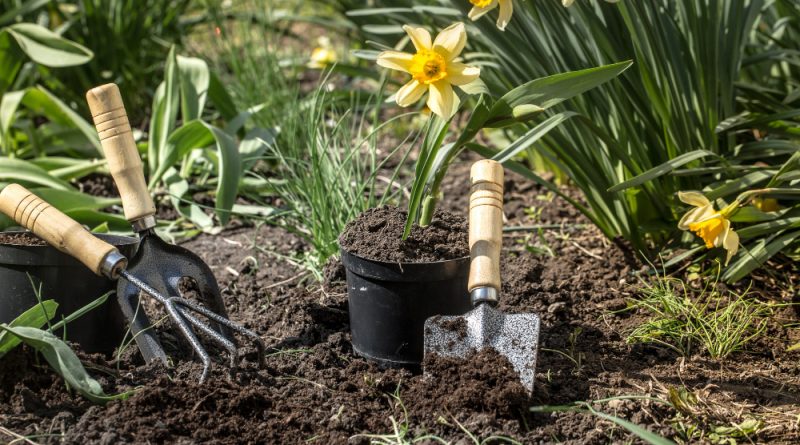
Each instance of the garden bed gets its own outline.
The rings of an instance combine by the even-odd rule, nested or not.
[[[564,201],[511,174],[506,182],[506,226],[535,225],[543,227],[541,238],[529,231],[507,233],[501,268],[503,283],[499,309],[510,313],[535,312],[542,318],[541,343],[533,397],[520,392],[512,371],[498,367],[497,357],[482,353],[469,362],[441,360],[426,363],[427,375],[401,370],[384,370],[354,355],[349,340],[346,291],[340,266],[331,265],[325,285],[320,288],[281,255],[294,255],[307,247],[283,230],[268,226],[236,228],[215,236],[204,235],[185,244],[209,263],[218,278],[231,318],[258,332],[269,346],[266,368],[257,370],[252,349],[245,355],[241,369],[229,375],[220,359],[207,385],[196,383],[202,366],[185,360],[167,372],[158,365],[144,365],[133,347],[125,352],[119,364],[100,356],[81,355],[87,367],[109,394],[135,389],[130,399],[97,407],[66,389],[62,380],[27,348],[19,348],[0,363],[0,426],[40,443],[369,443],[368,434],[406,434],[405,439],[431,434],[453,441],[502,435],[524,443],[595,443],[628,442],[633,436],[612,423],[582,412],[531,413],[530,406],[557,405],[624,395],[645,395],[667,400],[669,393],[684,387],[698,396],[695,417],[653,400],[615,400],[594,405],[597,410],[622,418],[665,436],[674,436],[673,420],[681,416],[686,427],[696,423],[706,429],[756,418],[762,423],[753,441],[796,444],[800,437],[796,418],[800,412],[800,366],[796,355],[785,351],[794,332],[780,327],[797,316],[792,308],[783,308],[770,327],[770,337],[725,360],[717,362],[699,355],[684,358],[665,348],[626,344],[626,335],[642,321],[641,313],[623,311],[639,280],[634,273],[645,269],[627,247],[608,242]],[[468,161],[454,165],[446,183],[444,207],[465,215]],[[753,290],[765,298],[783,299],[782,290],[761,279]]]

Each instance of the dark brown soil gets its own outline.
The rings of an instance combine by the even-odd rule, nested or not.
[[[113,179],[110,175],[98,173],[93,173],[82,178],[75,183],[81,192],[94,196],[106,198],[119,198],[119,192]]]
[[[0,232],[0,244],[27,246],[45,246],[48,244],[43,240],[32,233],[24,232]]]
[[[468,229],[465,217],[445,210],[437,211],[429,226],[421,227],[415,224],[407,238],[403,241],[402,236],[408,213],[393,206],[385,206],[380,208],[367,210],[347,225],[339,240],[342,248],[360,257],[382,262],[431,262],[462,258],[469,255],[468,240]]]
[[[144,365],[132,347],[125,351],[119,364],[105,357],[80,354],[83,361],[108,394],[134,390],[130,399],[97,407],[65,389],[63,382],[30,349],[20,347],[0,361],[0,437],[9,441],[17,438],[6,431],[43,443],[297,443],[352,444],[370,443],[370,434],[394,434],[395,426],[406,441],[433,433],[451,443],[472,443],[470,433],[480,440],[502,435],[526,444],[570,443],[575,444],[642,443],[618,425],[583,412],[529,412],[531,406],[562,405],[623,395],[648,396],[659,400],[615,400],[591,405],[596,409],[684,443],[708,442],[679,435],[680,424],[706,431],[756,418],[764,425],[751,438],[737,438],[737,443],[800,443],[800,361],[785,347],[799,340],[790,325],[798,320],[793,306],[778,311],[767,338],[721,362],[699,355],[684,358],[663,347],[626,344],[626,335],[644,319],[642,313],[623,311],[643,268],[623,245],[608,242],[562,201],[510,174],[506,184],[508,226],[546,225],[541,236],[525,231],[507,233],[504,239],[500,309],[508,313],[537,312],[543,322],[534,393],[529,400],[502,359],[488,351],[466,360],[428,359],[425,375],[404,370],[382,369],[355,355],[349,341],[347,300],[339,266],[329,266],[325,285],[316,285],[308,275],[278,255],[301,256],[309,247],[283,230],[265,226],[227,231],[217,236],[204,235],[186,245],[208,262],[219,282],[231,318],[258,332],[270,347],[265,369],[256,369],[253,348],[243,344],[242,367],[231,375],[224,369],[225,356],[216,359],[212,378],[204,386],[197,383],[200,367],[196,362],[178,360],[171,371]],[[451,211],[465,213],[460,197],[468,178],[469,161],[454,165],[447,190],[453,194]],[[699,398],[694,412],[678,411],[665,402],[670,390],[686,389]],[[779,301],[791,301],[795,291],[765,280],[754,284],[754,293]]]

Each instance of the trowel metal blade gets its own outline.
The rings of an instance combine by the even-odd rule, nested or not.
[[[482,304],[463,316],[442,316],[432,317],[426,320],[424,332],[425,355],[436,354],[447,357],[465,358],[471,353],[489,346],[507,358],[518,374],[522,384],[530,394],[533,389],[540,325],[539,317],[535,314],[505,314],[493,308],[488,304]],[[458,329],[457,325],[466,323],[465,329]]]

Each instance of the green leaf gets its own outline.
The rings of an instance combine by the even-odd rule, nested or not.
[[[750,189],[761,183],[766,181],[772,177],[771,173],[763,171],[756,171],[744,175],[736,179],[729,181],[718,187],[706,193],[706,197],[710,200],[714,200],[718,198],[722,198],[734,194],[738,193],[744,190]]]
[[[668,161],[650,169],[639,175],[626,181],[619,183],[608,189],[609,192],[617,192],[632,187],[640,185],[666,174],[677,168],[695,160],[703,158],[707,156],[714,156],[714,153],[704,150],[696,150],[680,155]]]
[[[165,79],[159,86],[154,94],[148,144],[148,156],[147,156],[149,171],[152,175],[156,171],[169,137],[175,128],[180,96],[180,83],[174,45],[169,52],[165,66]]]
[[[796,172],[800,167],[800,151],[793,154],[781,167],[780,169],[769,182],[766,186],[768,188],[773,187],[779,184],[785,180],[784,177],[788,176],[788,173],[792,172]]]
[[[68,127],[73,127],[79,130],[85,137],[87,142],[92,145],[96,152],[98,157],[104,157],[101,145],[95,128],[82,117],[45,88],[41,86],[27,89],[21,103],[31,110],[42,115],[50,120],[61,124]]]
[[[130,233],[130,225],[123,216],[100,212],[99,211],[86,208],[78,208],[76,209],[69,209],[64,211],[65,214],[75,220],[90,227],[95,227],[106,224],[110,231],[118,233]]]
[[[724,271],[723,278],[726,282],[733,283],[747,276],[749,273],[765,264],[767,260],[791,244],[800,235],[800,231],[792,231],[770,239],[761,239],[752,247],[746,249],[739,254],[739,258]]]
[[[88,48],[66,39],[41,26],[31,23],[20,23],[4,28],[16,41],[20,48],[24,52],[35,62],[48,67],[65,67],[79,65],[86,63],[93,58],[93,54]]]
[[[0,71],[0,96],[2,96],[7,90],[13,86],[25,58],[24,54],[9,33],[0,30],[0,67],[4,67]]]
[[[22,160],[10,158],[0,158],[0,181],[5,182],[18,182],[24,185],[36,184],[56,189],[65,190],[74,190],[67,182],[52,176],[52,175],[43,169],[29,162]]]
[[[775,219],[757,224],[752,225],[743,228],[736,231],[741,239],[748,239],[760,236],[775,234],[782,230],[800,227],[800,216],[788,216],[780,219]],[[797,215],[796,211],[793,215]],[[741,210],[736,213],[741,213]]]
[[[494,121],[502,121],[512,118],[514,108],[523,105],[534,105],[542,109],[546,109],[602,84],[616,77],[632,65],[631,60],[614,64],[582,70],[563,73],[537,79],[524,84],[508,92],[495,103],[490,112],[490,118]]]
[[[3,26],[12,23],[17,17],[26,15],[37,10],[43,6],[47,5],[52,0],[27,0],[19,6],[11,9],[0,15],[0,26]]]
[[[222,117],[223,119],[228,120],[233,119],[237,114],[237,108],[232,98],[216,74],[211,71],[208,92],[208,97]]]
[[[116,198],[106,198],[98,197],[82,193],[76,190],[64,190],[49,188],[31,188],[30,191],[63,212],[86,209],[93,210],[99,210],[120,204],[120,199]]]
[[[608,420],[624,428],[646,442],[652,445],[675,445],[675,442],[654,433],[638,425],[624,419],[599,411],[589,408],[592,414],[600,418]]]
[[[276,138],[276,133],[273,129],[256,128],[247,133],[239,145],[239,151],[242,161],[242,172],[249,171],[256,162],[270,146],[274,146]]]
[[[185,124],[170,134],[163,148],[158,151],[159,157],[158,166],[151,176],[149,185],[151,189],[156,186],[166,171],[174,166],[177,162],[185,157],[193,149],[206,147],[214,142],[214,137],[205,124],[199,120],[195,120]]]
[[[184,122],[195,120],[200,118],[204,108],[210,82],[210,76],[208,66],[202,59],[190,57],[177,56],[177,64],[179,72],[179,76],[182,116]]]
[[[216,142],[219,163],[215,205],[217,212],[217,216],[221,224],[225,225],[229,219],[231,210],[235,201],[238,190],[239,181],[241,177],[241,160],[236,143],[232,137],[219,128],[214,127],[209,124],[203,123],[213,135]]]
[[[22,313],[8,324],[12,327],[25,327],[42,328],[47,322],[53,318],[59,305],[53,300],[44,300]],[[21,341],[18,337],[8,334],[5,330],[0,333],[0,358],[17,346]]]
[[[552,116],[526,133],[515,140],[507,147],[492,157],[492,159],[498,162],[503,163],[511,159],[519,153],[538,141],[553,129],[557,127],[563,122],[572,117],[577,115],[577,113],[571,112],[564,112]]]
[[[104,393],[99,383],[89,375],[76,355],[65,343],[51,333],[43,330],[31,327],[14,327],[4,324],[0,324],[0,330],[5,330],[16,336],[43,355],[52,368],[63,378],[69,387],[75,390],[94,403],[103,404],[113,400],[122,400],[128,398],[129,392],[113,396],[109,396]]]

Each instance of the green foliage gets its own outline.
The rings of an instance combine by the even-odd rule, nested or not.
[[[13,328],[22,327],[37,328],[41,328],[47,324],[54,316],[58,305],[54,300],[44,300],[24,312],[11,321],[7,326]],[[20,344],[20,338],[6,331],[0,331],[0,359],[10,351]]]
[[[185,217],[202,229],[210,229],[214,222],[186,195],[194,188],[215,188],[215,208],[217,217],[222,225],[228,222],[243,175],[253,164],[252,160],[257,158],[267,149],[275,130],[256,128],[246,131],[245,124],[258,108],[236,112],[227,119],[220,119],[221,127],[211,123],[203,117],[207,99],[217,104],[229,105],[232,100],[217,78],[209,69],[205,61],[197,58],[183,57],[176,55],[173,47],[168,56],[165,66],[165,80],[158,86],[153,102],[146,156],[146,169],[150,173],[149,186],[152,190],[161,185],[167,188],[175,208]],[[245,134],[240,140],[238,134]]]
[[[24,1],[17,14],[9,15],[9,21],[20,20],[38,23],[61,36],[86,48],[95,54],[92,59],[67,69],[33,71],[28,86],[38,83],[53,91],[65,102],[82,114],[88,112],[82,93],[93,87],[104,83],[113,82],[118,84],[133,121],[138,122],[144,118],[154,91],[150,80],[163,65],[164,55],[172,44],[181,45],[195,25],[205,20],[198,3],[191,0],[52,0],[48,1]]]
[[[42,354],[53,369],[64,379],[68,386],[94,403],[103,404],[113,400],[125,400],[131,393],[124,393],[112,396],[106,395],[99,383],[88,374],[79,359],[66,343],[56,337],[52,333],[37,328],[21,326],[15,327],[0,323],[0,331],[6,332],[16,337]]]
[[[690,295],[685,282],[664,276],[655,278],[654,282],[644,282],[639,294],[632,299],[628,309],[640,309],[650,318],[630,332],[627,343],[653,343],[667,347],[684,356],[689,356],[699,351],[705,351],[712,359],[723,359],[740,350],[766,333],[768,321],[774,312],[775,305],[763,302],[749,296],[746,291],[740,294],[730,291],[725,296],[714,289],[715,284],[711,284],[695,296]]]
[[[11,350],[22,342],[32,347],[42,354],[50,365],[65,381],[68,387],[73,389],[94,403],[104,404],[112,400],[125,400],[132,392],[109,396],[104,393],[99,383],[88,374],[78,358],[69,346],[60,339],[53,335],[53,331],[60,329],[107,301],[110,291],[54,324],[50,323],[55,315],[58,305],[54,300],[42,300],[40,290],[35,290],[39,302],[34,306],[21,314],[9,323],[0,323],[0,359]],[[49,326],[47,330],[42,329],[45,325]]]
[[[281,138],[274,144],[268,144],[263,158],[274,165],[270,175],[262,178],[269,186],[271,197],[278,197],[283,204],[271,218],[272,222],[281,226],[303,238],[314,248],[302,262],[318,279],[322,280],[322,269],[328,258],[339,253],[338,238],[346,224],[365,210],[396,200],[400,188],[396,181],[400,163],[394,169],[385,167],[386,162],[395,156],[408,141],[401,141],[390,147],[378,146],[379,135],[385,128],[399,122],[401,117],[382,122],[371,116],[377,116],[381,101],[379,96],[369,99],[376,106],[374,115],[358,108],[355,104],[359,100],[355,95],[350,103],[340,104],[321,89],[313,97],[298,102],[298,107],[283,119]],[[378,160],[382,152],[386,153],[384,160]]]
[[[472,22],[465,62],[483,67],[481,77],[493,98],[533,77],[583,69],[629,59],[635,63],[615,81],[603,84],[553,108],[553,114],[562,114],[565,121],[533,142],[518,141],[527,162],[562,172],[583,192],[587,206],[577,206],[610,238],[622,236],[645,255],[677,239],[676,223],[682,209],[675,198],[679,190],[701,190],[713,199],[729,201],[747,189],[775,186],[767,184],[797,150],[800,49],[800,7],[792,0],[704,0],[690,3],[661,0],[650,2],[576,2],[568,9],[556,1],[515,3],[513,18],[504,33],[496,28],[492,16]],[[379,1],[370,9],[351,11],[345,14],[377,48],[402,34],[401,23],[435,23],[439,28],[464,17],[471,4],[460,0],[447,1],[453,8],[424,15],[421,2],[401,6]],[[769,238],[749,240],[724,276],[727,281],[739,280],[778,252],[795,252],[798,236],[788,229]],[[509,144],[554,115],[538,111],[534,102],[515,111],[514,116],[528,115],[530,123],[506,128],[504,134]],[[544,185],[537,172],[522,172],[526,165],[509,160],[506,166]],[[797,175],[786,169],[782,189],[796,188]],[[697,243],[697,238],[685,236],[681,243]],[[490,157],[492,151],[476,146],[478,152]],[[779,202],[794,209],[795,202]]]
[[[615,64],[555,75],[529,81],[507,92],[497,99],[487,94],[481,94],[464,129],[453,143],[444,144],[451,122],[432,115],[418,159],[408,209],[408,216],[404,236],[408,235],[419,213],[419,223],[424,226],[430,222],[436,202],[440,199],[440,187],[450,164],[464,148],[468,147],[480,152],[489,149],[471,141],[483,128],[502,128],[524,123],[544,113],[550,108],[612,79],[630,67],[630,62],[621,62]],[[576,114],[568,112],[551,116],[532,129],[518,137],[506,148],[492,157],[499,162],[507,161]]]

